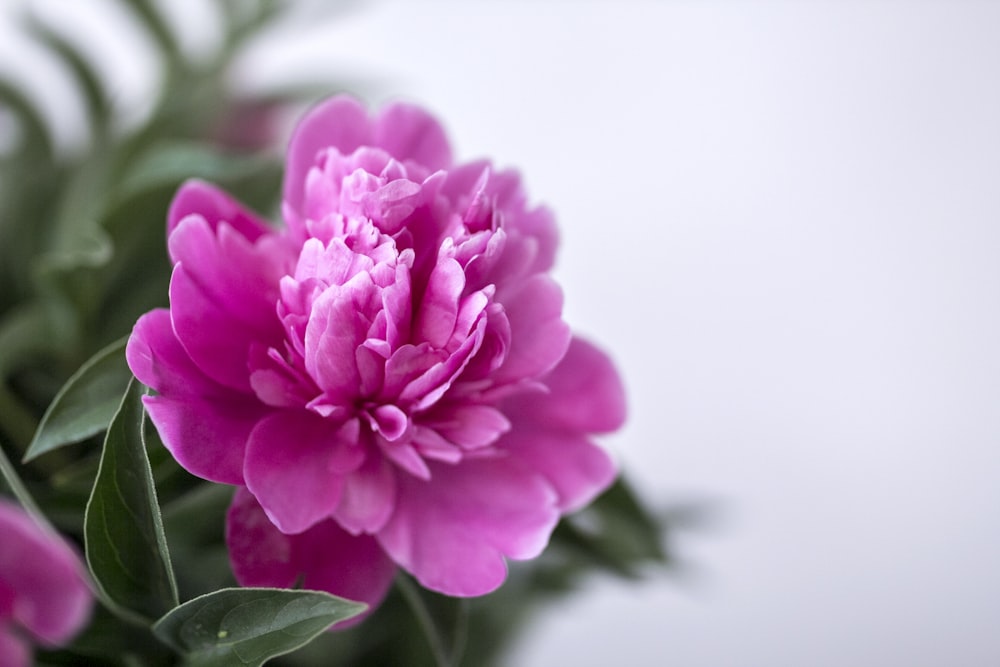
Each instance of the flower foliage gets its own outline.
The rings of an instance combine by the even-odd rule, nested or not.
[[[65,644],[86,624],[91,612],[93,597],[85,577],[83,565],[76,553],[63,540],[40,525],[16,505],[0,499],[0,630],[0,664],[11,667],[31,665],[31,649],[25,638],[48,647]]]
[[[388,588],[395,564],[413,574],[424,586],[449,595],[474,596],[493,591],[506,578],[505,558],[532,559],[543,550],[561,514],[584,506],[613,481],[616,468],[590,435],[616,429],[624,419],[623,387],[609,359],[593,345],[573,337],[561,316],[562,292],[550,276],[558,236],[549,210],[529,207],[518,177],[481,161],[455,165],[442,127],[420,107],[391,104],[372,119],[355,99],[342,95],[319,104],[301,121],[290,142],[283,193],[284,226],[275,230],[221,191],[199,180],[184,184],[172,203],[167,227],[171,260],[170,308],[155,310],[138,320],[126,353],[135,376],[158,392],[144,402],[166,445],[182,466],[202,478],[242,487],[230,511],[227,532],[234,571],[244,584],[290,586],[300,577],[334,593],[377,602]]]

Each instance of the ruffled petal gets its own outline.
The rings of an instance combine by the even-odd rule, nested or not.
[[[452,161],[451,149],[446,134],[436,119],[420,107],[403,103],[397,103],[386,106],[380,113],[375,123],[374,133],[375,145],[384,149],[395,158],[399,160],[412,160],[432,170],[444,169],[450,166]]]
[[[213,185],[197,179],[193,179],[182,184],[172,201],[168,213],[168,222],[167,231],[168,237],[185,217],[196,214],[204,218],[214,230],[218,228],[219,223],[226,222],[251,242],[270,231],[266,222],[220,189]],[[178,259],[172,258],[175,263]]]
[[[301,211],[305,195],[306,176],[311,168],[317,164],[317,159],[323,150],[333,147],[346,156],[362,145],[370,144],[372,133],[371,123],[367,111],[361,103],[349,96],[335,96],[313,107],[298,124],[292,136],[287,154],[283,202],[294,211]]]
[[[283,532],[291,534],[300,533],[333,513],[340,501],[344,475],[362,465],[366,452],[356,438],[352,441],[349,436],[357,433],[357,420],[339,426],[303,410],[290,410],[275,413],[261,421],[250,434],[244,468],[245,484],[258,500],[273,523]]]
[[[460,465],[431,464],[432,476],[428,482],[409,476],[399,476],[399,495],[393,516],[377,536],[380,544],[394,561],[412,574],[427,588],[452,596],[474,596],[488,593],[500,586],[506,577],[505,558],[526,559],[537,556],[546,545],[559,517],[556,494],[543,478],[515,462],[501,458],[465,459]]]
[[[340,528],[334,521],[324,520],[298,535],[287,535],[279,531],[270,521],[252,494],[242,488],[237,490],[227,515],[226,539],[233,570],[237,580],[242,586],[289,587],[299,581],[305,589],[326,591],[345,598],[369,604],[369,612],[336,626],[340,629],[357,623],[383,600],[390,586],[396,568],[371,536],[352,536]]]

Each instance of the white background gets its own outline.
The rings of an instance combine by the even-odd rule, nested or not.
[[[691,567],[684,574],[628,585],[604,580],[545,615],[509,663],[518,667],[559,665],[792,666],[1000,666],[1000,204],[1000,4],[991,2],[569,1],[395,1],[364,3],[323,23],[308,19],[262,43],[240,72],[254,86],[326,74],[370,83],[374,103],[400,96],[427,105],[445,121],[461,158],[485,155],[523,172],[533,197],[557,210],[564,235],[559,268],[571,324],[612,351],[627,380],[632,417],[626,429],[606,442],[652,503],[710,500],[716,520],[680,536],[674,546]],[[141,53],[117,63],[123,108],[138,109],[151,84]],[[195,0],[173,3],[196,50],[211,27]],[[126,35],[95,23],[109,50],[134,48]],[[67,2],[28,2],[46,16],[66,12]],[[8,71],[23,53],[6,42],[0,65]]]

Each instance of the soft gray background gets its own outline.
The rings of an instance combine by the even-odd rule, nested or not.
[[[367,2],[327,23],[307,20],[261,44],[242,70],[245,80],[264,84],[326,72],[379,82],[373,102],[399,96],[426,104],[445,120],[461,158],[491,155],[501,164],[521,168],[533,196],[557,209],[564,235],[560,266],[570,322],[614,352],[628,383],[632,419],[626,429],[606,442],[652,503],[710,499],[717,520],[680,538],[676,546],[693,568],[687,576],[629,585],[603,581],[545,615],[509,664],[520,667],[604,664],[695,667],[1000,665],[1000,316],[1000,4],[992,2],[562,1]],[[140,55],[117,59],[124,107],[140,114],[150,66]],[[129,52],[129,38],[110,23],[91,26],[111,51]],[[204,46],[211,20],[191,21],[191,47]],[[46,16],[70,11],[64,2],[31,2]],[[172,3],[178,17],[200,15],[196,0]],[[0,63],[6,70],[22,53],[7,40]]]

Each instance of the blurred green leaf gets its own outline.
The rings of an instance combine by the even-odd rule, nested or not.
[[[350,618],[362,612],[367,606],[317,591],[274,589],[237,588],[220,590],[194,599],[169,612],[153,626],[154,634],[183,655],[191,666],[236,667],[257,667],[270,658],[290,652],[306,644],[334,623]]]
[[[64,385],[46,411],[33,440],[24,456],[23,461],[27,462],[43,454],[63,446],[77,442],[105,430],[118,409],[123,395],[132,377],[125,359],[124,351],[127,340],[123,338],[103,349],[86,362]]]
[[[16,84],[4,79],[0,79],[0,104],[13,113],[20,123],[20,140],[16,152],[20,159],[26,156],[51,160],[53,153],[53,146],[51,136],[43,116],[37,109],[34,103],[20,90]]]
[[[564,519],[557,528],[553,536],[554,543],[568,550],[577,557],[628,578],[640,576],[639,567],[653,563],[666,564],[667,556],[662,543],[662,528],[657,520],[643,506],[624,476],[620,477],[609,489],[586,508]]]
[[[143,390],[142,385],[132,379],[108,430],[99,470],[86,512],[84,529],[87,561],[99,590],[113,611],[126,618],[139,621],[155,619],[177,604],[177,591],[162,524],[162,520],[143,439],[144,411],[140,400]]]
[[[27,24],[27,30],[65,64],[79,87],[85,102],[92,132],[96,138],[103,138],[108,130],[111,114],[110,102],[101,83],[100,78],[89,61],[74,44],[35,18],[30,15]]]

